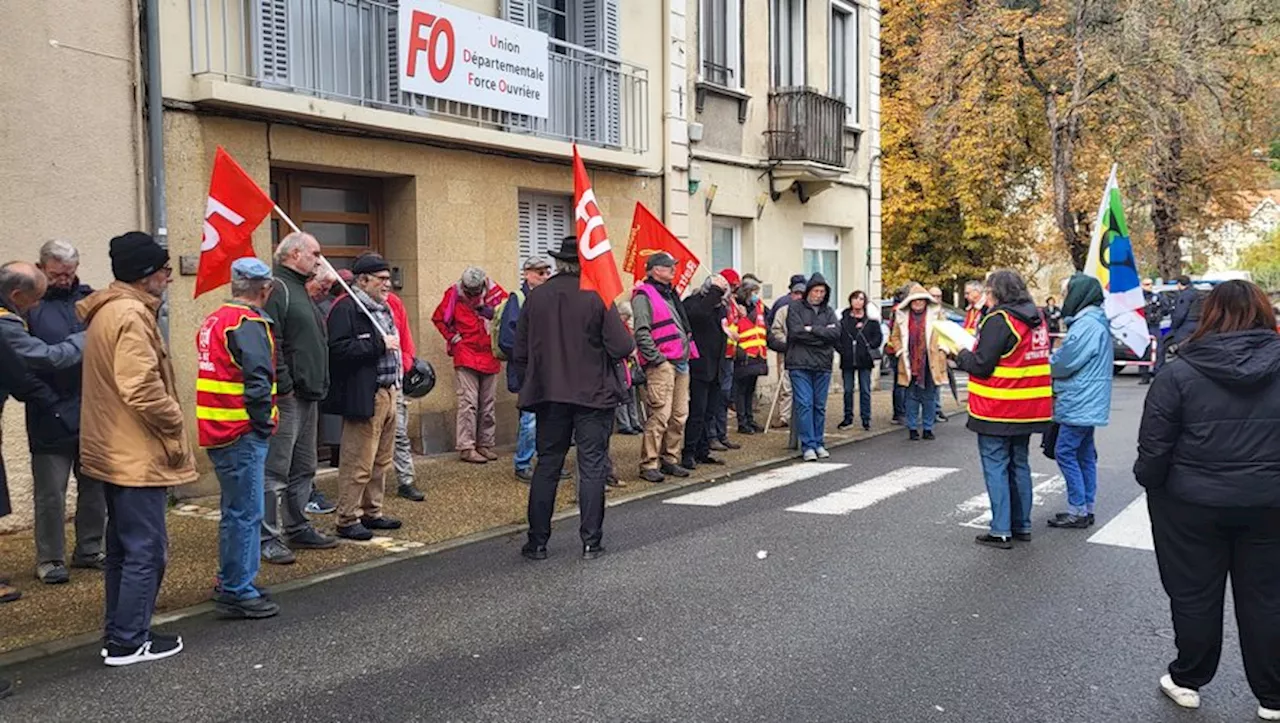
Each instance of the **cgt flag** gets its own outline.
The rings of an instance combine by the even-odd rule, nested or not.
[[[230,265],[237,259],[254,255],[251,237],[253,232],[271,212],[275,205],[256,183],[222,147],[217,147],[207,201],[198,271],[196,279],[194,298],[230,282]]]
[[[647,257],[659,252],[666,252],[676,259],[675,276],[673,287],[677,294],[683,294],[700,264],[698,258],[657,218],[642,204],[637,202],[634,213],[630,236],[624,258],[623,270],[631,273],[635,282],[645,277],[645,263]]]
[[[624,290],[599,208],[587,174],[575,143],[574,148],[574,172],[575,222],[579,261],[581,266],[580,289],[598,292],[607,307],[612,306],[617,298]]]
[[[1114,164],[1099,208],[1095,229],[1083,272],[1098,279],[1105,292],[1104,308],[1110,322],[1112,333],[1121,340],[1136,354],[1141,356],[1148,349],[1150,342],[1148,329],[1143,312],[1145,301],[1140,284],[1136,261],[1124,215],[1117,179],[1117,168]]]

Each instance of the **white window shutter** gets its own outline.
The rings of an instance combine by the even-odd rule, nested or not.
[[[518,197],[518,244],[519,258],[517,262],[517,269],[522,264],[525,258],[534,255],[546,256],[550,250],[560,249],[561,239],[571,234],[571,209],[572,201],[570,197],[521,191]]]
[[[508,22],[525,27],[535,27],[536,21],[535,0],[503,0],[502,10],[504,19]]]
[[[588,138],[598,143],[610,146],[620,146],[620,120],[621,110],[620,67],[618,63],[589,57],[590,63],[585,71],[585,91],[581,122]],[[578,18],[581,46],[616,58],[620,52],[619,8],[617,0],[582,0],[581,12]]]
[[[398,20],[398,6],[399,0],[386,0],[392,9],[386,14],[387,20],[386,34],[387,40],[387,54],[386,63],[388,92],[386,98],[387,102],[399,104],[401,100],[399,83]]]
[[[254,24],[254,58],[257,77],[264,81],[288,84],[290,78],[288,36],[288,0],[254,0],[253,9],[258,22]]]
[[[534,244],[534,204],[532,199],[528,194],[520,193],[518,203],[518,254],[517,267],[518,271],[524,259],[533,254]]]

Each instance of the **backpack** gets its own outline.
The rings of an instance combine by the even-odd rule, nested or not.
[[[508,357],[500,348],[499,343],[502,321],[507,303],[514,297],[518,306],[523,306],[525,295],[521,288],[508,295],[495,309],[493,317],[489,322],[489,333],[491,340],[491,353],[498,361],[507,361]]]

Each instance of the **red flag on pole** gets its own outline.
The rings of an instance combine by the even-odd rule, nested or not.
[[[195,287],[194,298],[230,282],[230,265],[237,259],[254,255],[251,237],[253,232],[271,212],[275,205],[271,199],[229,154],[218,146],[208,194],[201,246],[201,253]]]
[[[606,306],[611,306],[624,289],[612,251],[603,220],[584,166],[575,143],[574,153],[575,223],[581,272],[580,289],[594,291],[600,295]]]
[[[634,282],[645,277],[645,264],[647,257],[659,252],[666,252],[676,259],[675,278],[672,285],[677,294],[683,294],[700,264],[699,259],[656,217],[642,204],[637,202],[634,213],[630,236],[624,256],[623,270],[632,274]]]

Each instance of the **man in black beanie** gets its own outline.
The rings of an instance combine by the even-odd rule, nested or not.
[[[337,535],[357,542],[372,539],[374,532],[400,529],[401,521],[383,515],[384,481],[392,465],[397,422],[397,403],[402,378],[400,344],[392,315],[386,301],[391,288],[391,266],[377,253],[365,253],[356,259],[352,268],[355,278],[351,294],[336,301],[329,314],[328,344],[331,381],[323,412],[343,416],[337,513]]]
[[[152,633],[150,627],[167,557],[166,512],[169,488],[197,480],[193,453],[179,402],[174,373],[158,324],[158,313],[172,272],[168,252],[144,232],[131,232],[110,240],[110,254],[115,282],[77,303],[77,310],[87,327],[84,355],[80,439],[81,468],[86,477],[103,482],[108,511],[105,571],[105,665],[116,667],[165,658],[182,651],[181,637]]]

